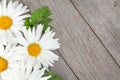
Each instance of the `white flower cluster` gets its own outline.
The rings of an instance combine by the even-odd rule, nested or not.
[[[8,1],[7,0],[4,0],[0,1],[0,80],[47,80],[51,77],[49,76],[43,76],[45,72],[46,68],[47,70],[49,66],[53,66],[54,61],[58,60],[59,57],[51,51],[58,49],[60,46],[60,42],[59,44],[58,39],[54,39],[55,33],[50,30],[50,28],[46,28],[48,29],[43,33],[43,28],[44,26],[40,24],[32,29],[28,28],[30,29],[27,30],[24,25],[24,19],[31,16],[28,14],[29,10],[28,11],[27,6],[25,6],[21,3],[17,2],[19,1],[13,2],[12,0]]]

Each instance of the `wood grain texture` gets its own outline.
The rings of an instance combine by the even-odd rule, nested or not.
[[[83,18],[74,7],[72,3],[68,0],[27,0],[23,0],[21,1],[25,3],[24,4],[29,6],[29,8],[33,10],[39,7],[47,5],[49,6],[52,12],[53,21],[52,25],[53,24],[57,33],[57,37],[59,37],[62,44],[61,50],[60,48],[58,51],[60,56],[61,55],[63,59],[63,60],[60,61],[62,62],[56,63],[56,68],[54,68],[59,74],[64,76],[64,78],[63,80],[76,80],[74,79],[83,80],[119,80],[120,78],[119,73],[120,75],[120,69],[108,52],[104,47],[102,43],[99,40],[91,29],[86,23]],[[72,79],[70,77],[71,74],[74,78]],[[89,0],[86,0],[86,2],[88,1],[89,3]],[[78,77],[76,78],[75,76],[76,76]],[[64,61],[65,59],[65,63]],[[72,74],[76,74],[74,75]],[[82,0],[81,1],[82,3]]]
[[[76,7],[83,16],[87,22],[99,38],[105,46],[108,51],[113,57],[117,62],[119,65],[120,67],[120,0],[71,0]]]

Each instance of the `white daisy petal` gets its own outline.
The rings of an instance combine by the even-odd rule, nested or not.
[[[58,39],[54,39],[55,33],[49,30],[51,29],[49,27],[45,33],[43,33],[43,25],[41,25],[41,24],[37,26],[37,28],[34,27],[31,31],[30,27],[27,31],[25,28],[22,32],[22,35],[23,33],[24,37],[23,36],[17,37],[16,41],[17,39],[18,43],[22,45],[21,47],[23,47],[26,55],[24,56],[26,57],[25,62],[28,64],[32,64],[33,67],[35,63],[36,64],[40,66],[42,65],[43,66],[47,68],[50,66],[53,66],[54,61],[57,61],[59,57],[50,50],[55,50],[59,48],[60,46],[60,42],[59,44]],[[20,51],[19,49],[18,53],[22,52],[21,53],[24,51]]]
[[[41,37],[43,29],[43,25],[40,24],[40,26],[39,24],[36,30],[36,40],[39,41]]]
[[[3,14],[7,15],[6,14],[6,5],[7,3],[6,2],[8,1],[4,0],[2,2],[3,9],[2,10]]]
[[[1,80],[12,80],[10,79],[15,80],[47,80],[52,76],[47,76],[43,77],[41,76],[44,76],[45,70],[45,68],[43,68],[40,70],[39,68],[35,68],[40,66],[36,65],[37,66],[33,67],[30,65],[29,66],[24,63],[21,63],[21,66],[19,70],[12,72],[12,75],[11,73],[5,74],[4,75],[2,78],[4,78]],[[6,76],[7,76],[7,77],[6,78]]]
[[[3,10],[1,3],[0,4],[0,16],[2,16],[2,8]]]

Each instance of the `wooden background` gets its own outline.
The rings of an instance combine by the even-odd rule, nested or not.
[[[55,71],[57,74],[62,76],[64,80],[120,80],[120,0],[18,0],[24,3],[26,5],[31,9],[31,11],[37,8],[44,6],[49,6],[50,10],[51,10],[52,14],[53,21],[52,24],[54,27],[57,34],[56,37],[59,37],[62,45],[60,49],[55,52],[60,56],[60,61],[56,62],[54,67],[50,69]]]

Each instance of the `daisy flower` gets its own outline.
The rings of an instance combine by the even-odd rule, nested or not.
[[[17,47],[13,45],[8,43],[6,46],[6,48],[4,45],[0,44],[0,76],[10,73],[8,72],[11,71],[15,69],[19,69],[19,67],[18,64],[19,66],[18,60],[21,58],[17,55],[19,54],[14,53],[14,49]]]
[[[16,71],[12,72],[14,71],[10,72],[12,74],[2,76],[2,80],[47,80],[52,76],[47,76],[43,77],[45,72],[45,68],[44,68],[40,70],[39,66],[37,65],[34,67],[33,68],[30,64],[26,65],[22,63],[20,69]],[[6,78],[6,76],[7,76],[7,77]]]
[[[23,5],[21,2],[20,5],[18,1],[14,2],[11,0],[8,2],[6,1],[8,0],[1,0],[0,3],[0,37],[3,39],[0,39],[1,42],[5,44],[7,43],[7,41],[11,39],[11,38],[16,36],[19,35],[19,32],[22,28],[24,24],[24,20],[23,19],[27,17],[29,17],[29,16],[28,14],[24,14],[26,13],[30,10],[27,9],[27,6],[23,6]]]
[[[47,29],[45,33],[43,33],[43,25],[38,25],[36,29],[35,30],[35,26],[31,31],[30,27],[28,30],[25,29],[22,34],[24,35],[20,37],[16,37],[18,38],[15,40],[19,41],[17,42],[23,46],[19,46],[17,50],[16,51],[16,52],[21,53],[22,53],[22,56],[23,54],[25,60],[24,60],[25,62],[33,65],[34,66],[36,64],[40,65],[41,67],[41,65],[47,68],[49,66],[53,66],[54,61],[58,60],[59,57],[50,50],[53,50],[58,49],[60,46],[60,42],[59,44],[58,39],[54,39],[55,33],[51,31],[50,32],[50,28]]]

